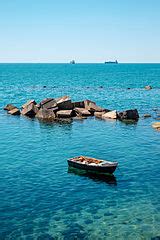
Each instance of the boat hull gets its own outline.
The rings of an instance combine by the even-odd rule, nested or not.
[[[111,174],[115,171],[118,164],[116,163],[111,164],[113,165],[107,166],[103,166],[89,165],[76,162],[72,161],[73,160],[68,160],[68,164],[70,168],[71,167],[77,168],[82,170],[91,171],[102,173],[107,173]]]

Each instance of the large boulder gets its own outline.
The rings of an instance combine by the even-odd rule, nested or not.
[[[56,117],[54,111],[51,109],[45,109],[41,108],[37,113],[35,117],[36,117],[41,120],[48,121],[53,121]]]
[[[11,104],[7,104],[4,108],[4,110],[10,111],[14,109],[15,108],[17,107]]]
[[[15,108],[13,109],[9,111],[8,110],[8,114],[15,115],[20,115],[20,110],[17,108]]]
[[[89,100],[85,100],[84,102],[85,108],[86,109],[92,112],[96,112],[94,111],[99,112],[105,111],[104,110],[104,109],[98,106],[97,106],[95,102]]]
[[[22,109],[26,108],[27,107],[31,104],[37,105],[35,104],[37,104],[35,100],[29,100],[24,104],[22,105]]]
[[[21,114],[29,117],[33,117],[37,114],[38,110],[38,109],[34,103],[29,103],[31,104],[25,105],[26,106],[22,109]]]
[[[73,102],[74,109],[75,108],[85,108],[85,106],[84,101],[80,101],[78,102]]]
[[[77,115],[80,116],[91,116],[91,114],[87,109],[83,108],[76,108],[74,109]]]
[[[138,120],[139,116],[137,109],[133,109],[135,110],[128,110],[121,112],[118,113],[118,116],[119,120]]]
[[[57,117],[60,118],[69,118],[73,116],[73,110],[60,110],[56,112]]]
[[[152,127],[158,130],[160,130],[160,122],[156,122],[152,124]]]
[[[70,97],[66,96],[65,96],[55,99],[59,110],[72,110],[74,107],[73,103],[71,102]]]
[[[57,103],[55,99],[51,98],[48,98],[44,99],[40,102],[39,107],[45,109],[50,109],[57,110],[58,108],[57,107]]]
[[[102,119],[117,119],[117,112],[115,109],[114,111],[110,111],[106,113],[105,112],[102,116]]]

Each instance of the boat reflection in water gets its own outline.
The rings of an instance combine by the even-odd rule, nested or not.
[[[68,167],[68,173],[70,174],[74,174],[79,176],[83,176],[84,177],[89,178],[96,182],[104,182],[108,184],[115,185],[117,185],[117,181],[115,176],[112,174],[100,174],[96,172],[84,170],[77,169],[73,167]]]

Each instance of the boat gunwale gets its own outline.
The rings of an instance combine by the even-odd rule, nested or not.
[[[80,156],[78,157],[76,157],[68,159],[68,163],[70,161],[76,163],[80,165],[83,165],[92,166],[96,168],[97,167],[106,168],[104,167],[109,167],[118,166],[118,162],[114,161],[116,162],[111,162],[106,160],[98,159],[90,157],[84,156]],[[79,157],[84,157],[84,158],[88,159],[86,158],[96,160],[103,162],[105,163],[102,165],[98,164],[100,163],[93,165],[87,163],[83,163],[78,161],[75,161],[76,159],[78,160]]]

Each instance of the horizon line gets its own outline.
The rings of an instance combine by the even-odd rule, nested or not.
[[[75,62],[75,64],[71,64],[70,62],[0,62],[0,64],[67,64],[71,65],[82,64],[100,64],[111,65],[117,65],[113,63],[113,64],[112,63],[108,64],[105,64],[105,60],[104,62]],[[160,64],[160,62],[118,62],[118,64]]]

